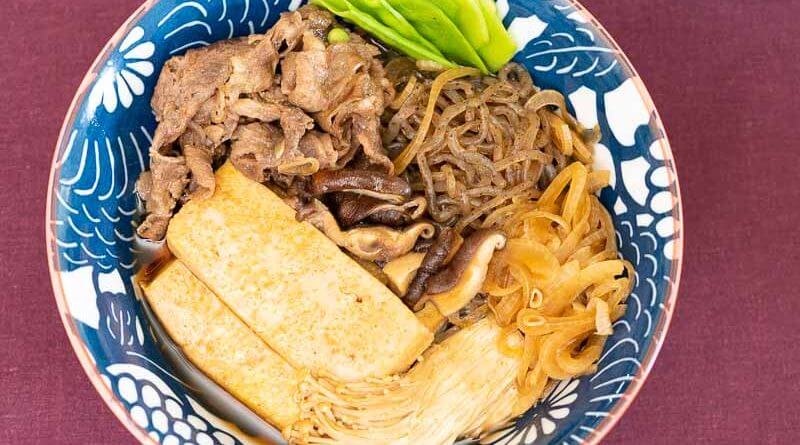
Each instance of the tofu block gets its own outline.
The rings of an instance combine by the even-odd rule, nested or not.
[[[299,409],[295,397],[302,375],[254,333],[198,279],[180,261],[172,261],[161,269],[153,280],[142,285],[146,299],[170,337],[196,367],[261,417],[281,429],[290,425],[298,419]]]
[[[322,233],[309,224],[295,220],[295,211],[268,188],[245,177],[228,162],[216,172],[216,192],[210,199],[189,201],[171,221],[166,240],[171,251],[266,343],[297,369],[306,369],[317,375],[325,375],[341,381],[355,381],[370,377],[380,377],[405,371],[432,342],[432,335],[396,295],[344,253]]]

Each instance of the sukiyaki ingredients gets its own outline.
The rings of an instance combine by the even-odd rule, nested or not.
[[[432,335],[390,290],[341,251],[337,245],[311,225],[296,221],[294,210],[268,188],[247,178],[229,163],[216,171],[217,192],[208,200],[193,200],[186,204],[170,223],[167,238],[169,249],[267,344],[296,368],[306,368],[346,382],[405,371],[431,343]]]
[[[281,427],[290,444],[450,444],[459,438],[475,438],[535,405],[549,383],[593,372],[614,322],[623,315],[636,273],[618,253],[613,220],[598,198],[612,174],[592,168],[593,146],[600,138],[600,128],[586,129],[569,113],[562,93],[537,88],[524,66],[506,62],[516,51],[490,0],[313,0],[364,29],[348,29],[329,12],[312,5],[284,14],[267,34],[228,40],[172,58],[163,70],[152,102],[159,125],[150,155],[150,168],[136,183],[147,212],[137,233],[155,241],[167,234],[165,251],[137,277],[173,336],[197,365],[266,419]],[[305,382],[281,384],[258,393],[264,375],[289,365],[288,380],[301,373]],[[227,326],[244,356],[230,357],[230,338],[220,334]],[[258,342],[286,362],[274,363],[256,350]],[[414,56],[416,61],[385,49],[383,43]],[[204,338],[196,337],[205,323],[215,330]],[[295,392],[291,402],[284,403],[285,392]],[[199,294],[196,306],[185,296]]]

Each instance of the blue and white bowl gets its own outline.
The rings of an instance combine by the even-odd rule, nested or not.
[[[298,8],[300,0],[150,0],[140,7],[114,35],[86,75],[67,114],[53,160],[47,203],[47,246],[53,289],[68,336],[90,380],[118,418],[143,443],[245,444],[249,439],[205,408],[174,374],[156,346],[141,303],[136,300],[131,279],[138,266],[133,221],[137,205],[133,190],[136,178],[148,165],[147,153],[156,124],[149,103],[161,67],[169,57],[218,40],[266,31],[284,10]],[[636,266],[636,283],[625,317],[618,321],[594,375],[557,384],[541,403],[506,428],[482,440],[486,444],[597,443],[624,413],[645,380],[664,339],[675,302],[681,265],[683,232],[680,198],[674,162],[662,124],[648,93],[631,64],[600,24],[577,2],[570,0],[499,0],[498,7],[521,50],[515,58],[529,69],[537,85],[562,91],[578,120],[588,128],[599,123],[603,136],[596,152],[596,166],[611,170],[611,187],[602,192],[602,202],[612,211],[622,255]]]

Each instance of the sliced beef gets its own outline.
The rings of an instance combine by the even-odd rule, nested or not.
[[[302,38],[305,27],[301,13],[297,11],[283,13],[278,21],[266,34],[267,39],[271,42],[276,52],[282,57],[291,51],[295,50],[302,41]]]
[[[290,102],[311,113],[318,112],[328,109],[348,97],[356,86],[356,82],[361,74],[369,74],[372,63],[381,64],[374,57],[379,54],[377,47],[364,43],[338,43],[325,48],[314,48],[288,54],[282,64],[281,91],[286,94]]]
[[[282,77],[281,84],[282,92],[287,95],[291,103],[300,107],[309,113],[318,112],[327,108],[331,102],[326,90],[326,83],[329,76],[328,72],[326,52],[322,50],[311,50],[309,51],[295,52],[287,55],[282,64]]]
[[[299,45],[306,27],[299,11],[284,15],[266,35],[258,35],[219,42],[206,47],[189,50],[185,55],[170,58],[162,70],[151,103],[159,123],[154,140],[153,147],[157,150],[175,141],[186,129],[188,124],[208,101],[220,91],[224,90],[224,99],[230,102],[237,100],[241,94],[254,93],[269,89],[274,79],[277,66],[281,55],[293,50]],[[224,101],[213,104],[229,105]]]
[[[278,152],[284,143],[284,139],[280,130],[272,124],[260,123],[251,123],[238,127],[234,134],[231,149],[230,159],[234,166],[251,179],[260,182],[265,182],[269,176],[269,171],[278,165]]]
[[[200,129],[190,130],[180,137],[179,141],[185,160],[186,166],[189,170],[191,174],[188,190],[191,198],[205,199],[210,197],[213,193],[215,189],[215,180],[212,163],[213,163],[213,152],[207,142],[204,130]]]
[[[363,74],[371,75],[373,65],[381,66],[380,62],[375,58],[381,53],[376,46],[358,40],[354,40],[347,43],[335,44],[328,47],[326,51],[328,68],[331,74],[328,85],[329,89],[329,94],[332,98],[332,103],[336,103],[350,96],[352,91],[357,87],[355,81]]]
[[[334,17],[330,12],[326,10],[313,5],[307,5],[297,10],[305,24],[306,29],[314,34],[318,39],[324,39],[334,23]]]
[[[318,131],[312,130],[304,135],[299,144],[299,150],[304,156],[316,158],[319,163],[319,170],[326,170],[335,168],[338,157],[330,135]]]
[[[350,89],[342,88],[338,91],[346,91],[346,95],[340,98],[334,106],[316,114],[314,118],[322,129],[332,134],[337,147],[341,152],[339,164],[340,167],[350,161],[361,148],[371,164],[389,172],[393,169],[392,163],[386,155],[380,135],[380,117],[385,108],[384,95],[384,90],[380,83],[380,79],[375,78],[369,73],[358,73],[352,77],[348,85]]]
[[[283,131],[286,142],[285,149],[290,152],[297,150],[301,139],[307,131],[314,127],[314,121],[300,109],[295,107],[287,107],[282,112],[280,118],[280,126]]]
[[[210,197],[216,189],[213,168],[229,155],[231,162],[251,179],[289,186],[299,178],[324,170],[339,169],[359,155],[368,167],[391,172],[392,165],[383,148],[379,130],[380,117],[393,92],[378,59],[379,49],[352,33],[350,42],[326,46],[325,37],[335,22],[331,13],[314,6],[307,6],[286,14],[265,34],[224,41],[174,57],[166,63],[160,75],[151,103],[159,124],[151,148],[151,171],[142,175],[138,183],[140,196],[144,199],[147,217],[138,230],[143,237],[157,240],[164,236],[170,216],[179,202]]]
[[[273,124],[259,123],[250,123],[239,127],[234,134],[230,158],[235,166],[251,179],[262,182],[275,175],[311,175],[321,169],[331,168],[335,163],[335,152],[329,135],[315,131],[305,133],[294,147],[289,147],[289,142],[281,129]]]
[[[167,156],[154,152],[151,156],[150,171],[143,174],[136,183],[141,198],[146,202],[147,217],[137,229],[138,234],[146,239],[159,240],[165,236],[169,219],[177,203],[189,182],[189,169],[183,156]]]
[[[231,101],[238,99],[240,94],[254,93],[270,88],[274,78],[279,58],[273,42],[265,36],[250,36],[248,40],[249,50],[234,54],[230,59],[232,72],[225,86],[226,94]]]
[[[222,90],[218,90],[214,96],[202,104],[196,115],[187,125],[187,129],[183,136],[190,135],[199,144],[210,149],[216,162],[226,152],[222,144],[229,140],[239,121],[239,116],[229,107]]]
[[[153,140],[153,150],[158,151],[163,147],[173,142],[186,131],[187,126],[206,102],[216,94],[218,88],[227,82],[233,70],[230,60],[235,54],[241,54],[250,50],[250,46],[245,40],[230,40],[216,43],[207,47],[190,50],[185,55],[172,58],[166,62],[155,88],[151,104],[159,124]]]
[[[299,108],[281,103],[271,102],[265,99],[248,97],[240,99],[233,104],[231,110],[240,116],[258,120],[265,123],[269,123],[278,121],[286,139],[286,149],[291,150],[297,149],[301,139],[306,132],[314,127],[314,120],[306,114]]]
[[[238,100],[231,105],[231,110],[239,116],[256,120],[268,123],[276,121],[280,119],[282,112],[287,106],[277,103],[270,102],[256,98],[246,97]]]
[[[377,116],[360,114],[357,113],[352,115],[352,122],[353,134],[350,143],[356,147],[360,146],[371,164],[392,174],[394,166],[392,162],[388,157],[383,147],[380,132],[380,121]]]
[[[385,107],[386,91],[388,86],[381,63],[375,58],[380,52],[376,47],[354,37],[351,42],[331,45],[324,50],[314,49],[288,54],[282,65],[281,89],[291,103],[315,115],[315,119],[321,128],[333,136],[334,145],[338,153],[337,167],[340,168],[351,161],[360,147],[372,163],[386,171],[392,171],[392,163],[386,155],[380,136],[380,119]]]

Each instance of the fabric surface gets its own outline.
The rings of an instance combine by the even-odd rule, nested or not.
[[[800,215],[798,97],[800,37],[797,24],[800,2],[792,0],[743,1],[723,0],[585,0],[585,5],[601,20],[632,60],[649,89],[666,125],[677,161],[685,212],[685,262],[678,304],[668,337],[649,379],[634,404],[606,440],[612,444],[738,443],[787,444],[800,437],[800,333],[799,324],[800,236],[795,232]],[[84,0],[62,1],[7,0],[0,3],[0,149],[4,156],[0,165],[0,290],[0,443],[39,444],[122,444],[135,442],[92,389],[71,349],[59,319],[48,276],[44,240],[44,213],[49,164],[63,116],[85,71],[115,29],[127,18],[141,0]]]

